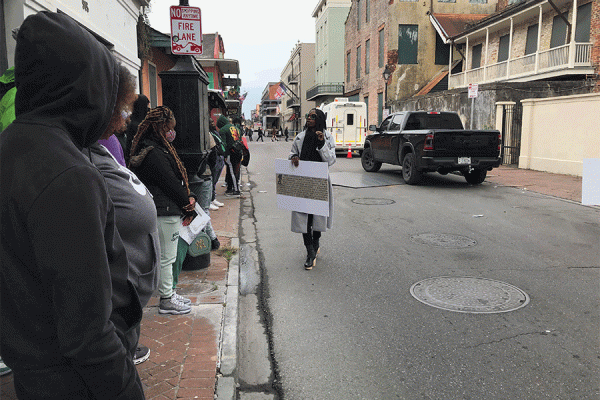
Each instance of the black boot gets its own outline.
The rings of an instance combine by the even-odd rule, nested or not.
[[[315,259],[320,250],[319,239],[317,238],[313,238],[313,245],[312,243],[315,253]]]
[[[304,264],[304,268],[307,270],[311,270],[315,264],[316,253],[314,248],[312,244],[306,246],[307,252],[307,256],[306,260]]]

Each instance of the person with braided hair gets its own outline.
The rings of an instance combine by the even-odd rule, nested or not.
[[[194,215],[196,196],[190,192],[187,172],[171,142],[175,139],[175,130],[176,120],[171,110],[163,105],[149,111],[144,119],[140,124],[137,132],[132,141],[129,162],[129,167],[149,190],[153,197],[157,212],[157,219],[161,252],[160,266],[159,291],[160,296],[159,313],[164,314],[185,314],[191,311],[190,300],[177,294],[173,289],[173,271],[172,264],[176,261],[179,232],[180,216],[184,216],[183,225],[190,223]]]

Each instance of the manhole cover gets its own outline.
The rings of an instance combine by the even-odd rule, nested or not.
[[[444,310],[467,313],[499,313],[512,311],[523,307],[529,303],[529,296],[518,288],[509,284],[484,278],[468,277],[436,277],[423,280],[414,284],[410,290],[413,297],[426,304]]]
[[[395,201],[390,199],[374,198],[361,198],[357,199],[353,199],[352,202],[356,204],[367,205],[388,205],[395,204]]]
[[[463,248],[475,246],[478,243],[473,239],[463,236],[451,234],[447,234],[425,233],[427,234],[422,234],[411,236],[411,240],[415,242],[420,244],[433,245],[446,248]]]

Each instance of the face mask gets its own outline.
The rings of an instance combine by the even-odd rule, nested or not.
[[[165,135],[167,140],[169,143],[173,142],[176,136],[176,132],[173,130],[169,130]]]

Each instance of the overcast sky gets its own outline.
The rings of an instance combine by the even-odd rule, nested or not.
[[[315,19],[311,16],[319,0],[221,0],[217,1],[197,0],[189,0],[189,5],[201,9],[202,33],[220,33],[225,44],[225,58],[238,60],[240,65],[240,77],[242,81],[241,93],[249,92],[243,107],[246,119],[251,117],[250,111],[259,103],[263,92],[268,82],[280,80],[280,75],[297,42],[315,43]],[[150,24],[154,29],[170,35],[169,12],[170,6],[179,4],[179,0],[151,0]]]

